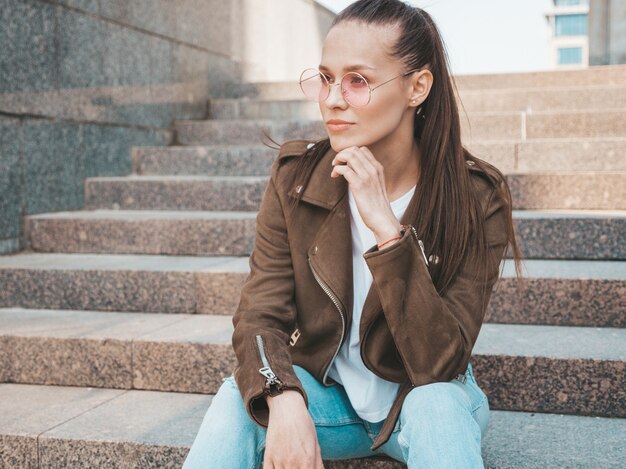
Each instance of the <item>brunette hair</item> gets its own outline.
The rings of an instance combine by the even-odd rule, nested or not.
[[[514,232],[511,193],[505,177],[496,167],[474,156],[462,146],[460,118],[455,96],[456,84],[449,71],[448,58],[440,33],[431,16],[424,10],[407,4],[399,0],[358,0],[341,11],[332,22],[331,27],[348,20],[388,27],[399,26],[399,39],[389,52],[392,58],[403,64],[406,70],[428,68],[434,77],[428,97],[421,105],[414,121],[414,137],[419,147],[421,156],[417,195],[417,211],[420,215],[412,223],[419,237],[424,241],[427,253],[437,253],[440,262],[438,273],[432,281],[441,296],[455,278],[470,246],[474,248],[473,254],[486,266],[491,260],[487,258],[487,242],[483,226],[480,203],[472,189],[466,161],[470,160],[483,170],[494,187],[501,191],[506,201],[508,242],[513,251],[518,288],[523,284],[521,269],[522,256]],[[300,184],[306,187],[315,166],[331,147],[329,137],[318,141],[299,158],[294,173],[293,185]],[[303,189],[289,207],[293,211],[300,201]],[[481,285],[486,286],[485,277]],[[477,242],[470,242],[473,237]]]

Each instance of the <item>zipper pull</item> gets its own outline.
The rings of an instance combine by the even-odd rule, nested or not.
[[[301,334],[298,328],[292,333],[290,342],[288,343],[292,346],[294,346],[296,343]]]
[[[420,239],[418,239],[418,243],[420,247],[424,260],[427,266],[429,266],[429,262],[426,256],[425,251],[424,245],[422,240]]]
[[[277,383],[281,383],[280,382],[272,370],[268,367],[263,367],[259,369],[259,371],[267,379],[266,384],[269,385]]]

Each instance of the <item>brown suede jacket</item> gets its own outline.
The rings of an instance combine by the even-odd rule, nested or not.
[[[250,272],[242,288],[240,301],[233,317],[234,330],[232,341],[237,360],[234,376],[250,418],[259,425],[268,427],[269,411],[264,396],[280,394],[285,389],[299,390],[308,406],[307,394],[293,369],[293,363],[303,367],[327,387],[336,383],[326,375],[350,328],[353,302],[352,247],[348,183],[344,177],[331,178],[332,161],[337,152],[331,148],[315,168],[297,209],[291,217],[283,209],[302,187],[288,187],[290,173],[310,142],[305,140],[291,140],[283,144],[271,168],[271,177],[265,191],[257,217],[254,247],[249,260]],[[376,449],[387,441],[397,421],[403,400],[413,387],[435,382],[452,380],[464,374],[481,327],[493,285],[499,277],[500,263],[508,241],[506,227],[506,201],[501,190],[489,182],[478,165],[470,161],[468,167],[483,210],[491,262],[486,296],[479,294],[482,284],[474,278],[478,264],[468,257],[459,274],[443,296],[439,296],[430,275],[439,267],[438,256],[427,252],[411,225],[396,243],[380,249],[375,245],[363,254],[374,281],[365,300],[360,325],[361,356],[366,367],[379,377],[402,385],[372,450]],[[414,217],[414,196],[399,223],[410,225]]]

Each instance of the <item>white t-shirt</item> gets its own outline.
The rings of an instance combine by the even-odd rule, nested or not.
[[[363,256],[364,252],[376,244],[376,239],[373,233],[362,220],[352,193],[348,188],[351,212],[354,294],[353,319],[345,341],[342,345],[328,373],[331,378],[343,385],[354,409],[361,418],[370,422],[378,422],[385,419],[389,412],[401,384],[385,380],[377,376],[365,367],[360,355],[359,329],[362,309],[368,292],[374,280]],[[399,221],[402,217],[417,186],[413,188],[390,204],[393,212]]]

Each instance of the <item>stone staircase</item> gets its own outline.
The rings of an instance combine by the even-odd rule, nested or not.
[[[260,85],[258,98],[209,102],[210,120],[175,122],[177,146],[133,148],[133,173],[125,177],[98,177],[85,180],[85,210],[34,215],[25,218],[27,250],[0,259],[0,467],[15,468],[63,467],[180,468],[215,392],[236,364],[231,345],[232,319],[248,269],[248,258],[253,246],[256,215],[276,151],[260,145],[262,127],[278,140],[324,136],[317,105],[301,101],[295,83]],[[456,77],[466,114],[462,117],[464,142],[476,155],[491,162],[507,174],[514,199],[514,219],[525,260],[526,292],[518,298],[511,259],[506,259],[503,278],[498,281],[472,359],[477,380],[489,397],[491,417],[482,452],[489,468],[582,467],[624,467],[626,433],[626,65],[585,70]],[[398,468],[406,466],[384,457],[325,463],[326,468]]]

